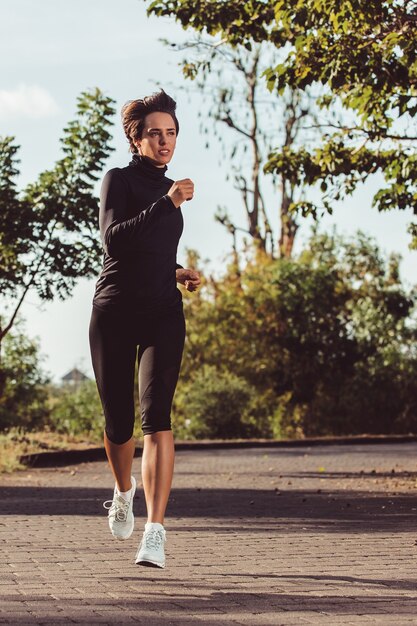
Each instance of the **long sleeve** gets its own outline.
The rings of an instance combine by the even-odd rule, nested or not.
[[[119,170],[115,168],[108,171],[103,180],[100,196],[100,204],[99,223],[101,239],[105,252],[111,257],[116,259],[131,251],[137,249],[141,237],[150,225],[176,210],[175,206],[168,194],[164,195],[133,218],[127,219],[128,199],[128,187]]]
[[[177,263],[176,265],[176,269],[184,269],[182,265],[181,267],[181,265]]]

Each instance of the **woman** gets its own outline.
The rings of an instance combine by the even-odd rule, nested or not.
[[[189,178],[174,181],[164,176],[175,149],[179,126],[175,113],[177,103],[162,90],[148,97],[126,103],[122,110],[123,126],[133,157],[128,167],[109,169],[103,180],[100,198],[99,226],[104,252],[103,267],[95,287],[89,333],[92,363],[105,417],[104,444],[115,482],[113,500],[104,502],[112,535],[119,539],[129,539],[134,529],[133,502],[137,483],[131,473],[135,447],[133,432],[135,418],[134,403],[134,378],[136,357],[138,361],[139,394],[143,435],[142,478],[147,510],[147,521],[134,563],[165,568],[164,546],[166,539],[164,516],[171,487],[174,463],[174,443],[170,417],[171,406],[179,374],[186,331],[181,292],[175,283],[182,283],[188,291],[194,291],[201,282],[198,272],[184,268],[176,262],[177,246],[183,230],[182,203],[194,196],[194,184]]]

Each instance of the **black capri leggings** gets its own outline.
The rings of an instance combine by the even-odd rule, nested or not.
[[[132,437],[135,419],[134,392],[136,357],[138,361],[138,377],[142,430],[145,435],[164,430],[171,430],[171,408],[180,369],[186,332],[186,327],[182,303],[179,308],[155,313],[131,313],[101,310],[93,305],[89,329],[89,339],[92,362],[98,389],[105,417],[105,431],[108,438],[112,443],[123,444]]]

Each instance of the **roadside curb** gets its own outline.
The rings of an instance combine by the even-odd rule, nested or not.
[[[399,443],[408,443],[417,441],[417,435],[411,434],[407,435],[369,435],[346,437],[320,437],[295,440],[284,439],[280,440],[263,439],[225,440],[175,441],[175,450],[233,449],[256,448],[291,448],[330,445],[386,444]],[[104,447],[94,447],[81,450],[69,450],[47,451],[20,456],[20,462],[30,467],[46,467],[63,466],[96,461],[102,461],[107,459]],[[140,457],[142,453],[142,447],[136,446],[135,457]]]

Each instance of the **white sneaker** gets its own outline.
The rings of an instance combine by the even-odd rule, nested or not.
[[[111,532],[115,538],[123,540],[128,539],[132,534],[134,527],[133,502],[136,489],[136,480],[132,475],[131,480],[132,485],[131,496],[128,501],[117,493],[117,488],[115,485],[113,499],[103,502],[103,507],[109,510],[108,517],[108,521]]]
[[[165,568],[165,560],[164,545],[166,541],[166,532],[162,525],[160,525],[156,528],[151,528],[143,532],[143,536],[138,549],[135,559],[136,564],[147,566]]]

